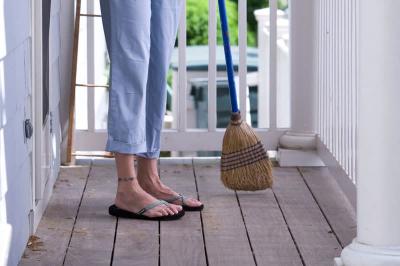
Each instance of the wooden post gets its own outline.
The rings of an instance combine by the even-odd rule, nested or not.
[[[71,83],[70,91],[69,108],[69,118],[68,135],[67,150],[67,154],[66,163],[71,165],[72,161],[72,153],[74,136],[75,124],[75,98],[76,82],[77,68],[78,50],[79,36],[80,22],[81,4],[81,0],[77,0],[76,5],[75,25],[74,28],[73,49],[72,60]]]

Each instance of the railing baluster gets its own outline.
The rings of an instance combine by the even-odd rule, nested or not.
[[[239,87],[240,106],[239,108],[241,112],[243,120],[246,120],[247,116],[247,107],[248,109],[247,102],[247,12],[239,12],[239,84],[238,89]],[[247,10],[247,0],[239,0],[238,10]],[[246,121],[250,123],[252,121]]]
[[[338,61],[339,59],[338,67],[339,65],[338,71],[339,93],[340,94],[339,101],[340,106],[339,127],[340,143],[339,149],[341,154],[340,155],[341,161],[346,162],[346,148],[344,144],[345,138],[344,132],[345,122],[344,111],[345,107],[344,102],[344,93],[342,79],[343,81],[343,67],[342,69],[343,61],[343,54],[342,41],[343,31],[342,27],[343,15],[342,9],[343,3],[342,5],[343,0],[339,0],[338,5],[338,14],[339,12],[338,21],[338,42],[339,50]]]
[[[332,129],[333,143],[333,147],[334,153],[336,158],[338,158],[338,153],[337,142],[338,144],[337,138],[338,140],[337,131],[337,97],[337,86],[336,82],[337,82],[336,78],[337,72],[337,63],[336,65],[337,59],[337,55],[336,32],[336,15],[337,17],[336,6],[337,0],[332,1],[332,10],[334,15],[332,18],[332,43],[333,47],[332,56],[332,70],[333,68],[332,77],[332,116],[333,120],[332,121],[333,125]]]
[[[335,2],[338,0],[331,0],[331,11],[333,15],[331,17],[330,29],[331,45],[331,63],[330,61],[332,73],[331,74],[331,145],[334,156],[337,158],[336,140],[335,127],[335,117],[336,113],[335,106],[335,95],[336,91],[335,84],[335,48],[336,50],[335,41],[335,31],[334,27],[335,19]]]
[[[338,130],[339,138],[339,160],[345,164],[346,160],[344,156],[345,152],[345,148],[343,144],[344,137],[343,132],[344,119],[343,118],[343,109],[345,108],[343,104],[343,97],[342,74],[342,53],[343,47],[341,46],[342,34],[343,34],[342,27],[342,9],[341,11],[342,5],[342,1],[338,0],[337,5],[337,40],[336,44],[338,48],[338,53],[337,57],[338,63],[337,79],[339,99],[338,104],[339,108],[339,126]]]
[[[348,175],[355,181],[356,173],[356,159],[355,154],[357,146],[356,140],[357,120],[357,91],[358,81],[357,48],[358,44],[357,13],[357,8],[358,0],[318,0],[316,9],[319,13],[316,17],[318,34],[317,43],[317,79],[319,107],[318,123],[319,123],[318,131],[321,140],[326,146],[330,152],[338,161]]]
[[[185,131],[187,126],[187,121],[186,117],[187,109],[187,73],[186,50],[187,43],[186,36],[187,38],[186,12],[186,1],[183,1],[183,9],[180,22],[179,29],[178,43],[179,47],[179,58],[178,75],[179,85],[178,92],[179,90],[178,99],[178,118],[174,118],[178,120],[178,131]]]
[[[358,123],[357,119],[358,105],[358,89],[359,83],[358,76],[359,76],[357,67],[358,59],[359,61],[357,48],[359,45],[358,41],[359,39],[359,32],[357,26],[357,22],[359,18],[360,7],[359,6],[359,0],[353,0],[352,3],[353,14],[352,21],[352,34],[354,43],[353,44],[353,56],[354,68],[353,72],[355,77],[354,79],[352,91],[353,91],[353,100],[352,104],[353,110],[352,109],[353,121],[353,131],[352,135],[353,139],[353,172],[354,170],[353,177],[353,181],[356,182],[357,172],[357,161],[356,154],[357,144],[356,140]]]
[[[327,5],[326,1],[320,0],[323,6],[323,12],[322,16],[323,24],[322,32],[321,33],[323,37],[323,44],[321,54],[322,52],[322,58],[323,62],[320,64],[322,64],[323,76],[321,77],[322,81],[323,98],[322,101],[323,106],[322,109],[323,110],[321,114],[322,118],[323,127],[322,134],[322,141],[324,141],[324,143],[327,143],[327,119],[326,121],[327,113],[327,79],[327,69],[326,65],[327,59],[327,52],[326,54],[327,46],[327,33],[326,35],[327,27]]]
[[[336,75],[336,79],[337,95],[338,95],[337,102],[337,110],[338,108],[337,117],[337,131],[338,141],[337,145],[338,149],[338,157],[341,162],[343,160],[342,137],[341,131],[343,119],[342,121],[342,97],[340,81],[341,74],[340,73],[341,67],[340,63],[341,63],[340,57],[341,53],[340,38],[341,33],[340,28],[340,0],[336,1],[336,8],[337,12],[336,19],[336,45],[337,49],[336,60],[337,71]]]
[[[351,0],[349,5],[345,12],[346,16],[346,26],[347,24],[345,35],[346,33],[346,41],[345,45],[346,49],[346,67],[345,65],[346,74],[345,78],[346,84],[346,89],[349,91],[350,97],[353,89],[349,80],[351,79],[351,52],[352,54],[351,47],[351,37],[350,39],[351,30],[352,24],[351,26],[351,21],[350,17],[352,12],[351,7]],[[351,136],[352,132],[350,129],[349,133]],[[355,121],[350,121],[351,124]],[[349,166],[352,167],[352,165]]]
[[[269,81],[270,89],[270,126],[269,124],[270,129],[276,129],[277,125],[277,0],[270,0],[269,5],[270,3],[270,63],[270,83]]]
[[[329,29],[329,18],[328,14],[329,10],[329,2],[324,0],[325,4],[325,15],[324,13],[325,19],[325,26],[324,30],[325,42],[325,51],[324,49],[325,63],[324,65],[325,73],[324,77],[325,83],[324,89],[325,93],[324,106],[325,113],[324,117],[325,125],[325,142],[328,146],[329,144],[329,106],[330,108],[329,101],[329,63],[330,57],[328,52],[329,50],[329,37],[328,33]]]
[[[209,23],[208,21],[209,29],[208,37],[209,53],[208,78],[208,127],[209,131],[215,131],[217,123],[217,93],[216,89],[217,85],[216,83],[217,71],[216,59],[217,39],[217,18],[216,0],[209,0]]]
[[[349,104],[352,102],[349,100],[351,97],[351,88],[348,87],[347,82],[347,78],[348,74],[347,65],[346,63],[348,59],[348,50],[347,43],[346,43],[348,39],[347,36],[348,31],[349,33],[348,12],[348,8],[344,8],[343,12],[344,14],[344,25],[345,25],[343,33],[344,37],[344,42],[343,47],[345,47],[344,50],[344,74],[343,79],[345,83],[344,86],[345,89],[348,93],[348,97],[346,97],[346,105],[347,121],[346,125],[347,129],[346,132],[347,138],[346,145],[348,148],[348,153],[351,149],[350,148],[350,140],[352,132],[351,129],[351,124],[352,122],[350,118],[351,114],[349,108]],[[346,164],[348,174],[351,175],[350,169],[352,168],[350,155],[348,155],[347,164],[347,166]]]
[[[318,6],[317,10],[318,10],[317,16],[315,22],[318,28],[316,34],[318,39],[317,50],[318,48],[317,55],[318,62],[317,69],[317,90],[316,90],[318,94],[318,114],[322,114],[322,89],[321,91],[322,83],[322,78],[321,80],[322,73],[321,64],[322,58],[322,54],[321,52],[323,43],[322,41],[322,37],[321,33],[322,27],[321,15],[322,9],[322,4],[320,0],[317,0],[316,2]],[[321,136],[322,128],[322,124],[320,119],[317,119],[318,123],[318,132],[320,138]]]
[[[344,0],[340,0],[340,13],[341,15],[339,19],[340,21],[340,47],[342,47],[340,55],[340,73],[341,95],[341,133],[342,139],[341,146],[342,154],[343,166],[348,173],[348,144],[347,146],[348,135],[346,132],[348,122],[347,117],[347,105],[348,107],[347,101],[348,97],[347,97],[345,88],[344,84],[344,74],[345,74],[343,65],[345,61],[345,49],[342,49],[345,47],[344,42],[344,35],[346,31],[344,20],[345,20],[345,5],[343,1]]]
[[[332,16],[327,16],[328,19],[327,24],[327,35],[328,47],[326,52],[328,53],[327,66],[327,82],[328,80],[327,89],[328,96],[327,101],[328,115],[327,120],[328,124],[327,141],[328,147],[331,148],[332,146],[331,136],[332,136],[331,132],[332,122],[331,116],[332,112],[331,107],[331,72],[332,72],[331,65],[332,58],[331,53],[332,49],[331,40],[331,24]],[[330,14],[331,10],[331,4],[332,0],[328,0],[328,13],[326,14]]]
[[[87,26],[87,83],[91,84],[95,84],[95,52],[93,47],[95,47],[94,40],[94,19],[91,17],[87,17],[87,22],[86,20]],[[95,121],[96,117],[95,114],[95,90],[87,90],[88,114],[87,112],[88,118],[88,132],[95,132]],[[90,14],[94,13],[94,4],[93,0],[87,0],[87,13]]]
[[[320,113],[322,117],[325,112],[325,106],[324,102],[325,98],[325,78],[324,80],[325,75],[325,71],[323,62],[325,61],[325,55],[324,51],[325,43],[325,33],[324,35],[325,29],[324,31],[325,23],[325,17],[323,16],[325,8],[325,4],[326,3],[321,0],[319,0],[320,6],[320,13],[318,23],[320,24],[320,28],[319,32],[321,43],[319,49],[320,47],[319,53],[320,61],[319,65],[320,71],[319,77],[320,83],[319,91],[321,96],[320,97]],[[319,119],[321,126],[321,128],[319,132],[321,140],[324,141],[325,136],[324,131],[325,133],[325,120]]]

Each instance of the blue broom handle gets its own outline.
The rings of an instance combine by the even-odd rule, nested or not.
[[[232,112],[236,113],[240,111],[238,107],[236,89],[234,77],[234,69],[232,59],[229,36],[229,32],[225,4],[225,0],[218,0],[219,5],[219,9],[221,24],[223,38],[225,55],[226,64],[228,79],[230,95],[231,102]]]

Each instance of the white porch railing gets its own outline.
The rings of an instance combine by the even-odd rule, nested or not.
[[[313,116],[308,118],[309,106],[316,105],[315,119],[317,123],[317,127],[309,129],[318,133],[320,140],[354,182],[356,174],[356,155],[355,157],[357,118],[357,35],[356,27],[357,11],[356,0],[344,1],[334,1],[316,0],[315,20],[312,26],[315,30],[315,62],[314,75],[316,79],[313,99],[306,97],[301,98],[301,87],[297,84],[290,85],[290,68],[296,67],[295,77],[299,77],[303,70],[297,70],[300,65],[312,65],[311,58],[309,62],[297,62],[299,58],[297,49],[296,65],[290,67],[289,46],[287,38],[289,26],[277,9],[277,0],[271,1],[269,11],[263,15],[263,11],[258,12],[259,29],[258,104],[259,126],[256,130],[269,150],[276,150],[281,136],[289,128],[306,123],[300,119],[314,120]],[[176,79],[177,87],[174,91],[173,114],[173,127],[162,130],[162,150],[179,151],[219,151],[225,129],[217,127],[217,43],[217,3],[213,0],[209,0],[208,67],[207,119],[208,128],[192,128],[192,123],[188,123],[193,116],[188,116],[189,88],[191,77],[187,72],[186,16],[181,16],[179,32],[179,54],[178,75]],[[107,135],[106,126],[106,118],[107,92],[105,88],[79,88],[77,95],[78,117],[83,118],[77,127],[75,141],[75,150],[84,151],[104,150]],[[80,69],[79,73],[83,74],[78,83],[105,83],[104,71],[99,73],[96,67],[105,65],[100,56],[95,56],[105,49],[104,38],[100,19],[96,17],[87,17],[86,28],[83,20],[83,41],[86,37],[85,47],[81,47],[80,65],[84,65],[87,69]],[[238,82],[240,110],[247,115],[249,109],[248,100],[248,86],[251,82],[247,72],[247,12],[239,12],[239,61]],[[83,1],[83,12],[99,14],[100,10],[95,0]],[[247,0],[239,0],[239,10],[246,10]],[[296,13],[296,19],[303,19]],[[95,45],[97,50],[89,49]],[[312,6],[303,8],[312,10]],[[294,47],[299,44],[291,43]]]
[[[357,56],[358,50],[358,30],[357,26],[358,16],[358,11],[357,0],[347,0],[333,1],[317,0],[316,5],[316,90],[318,94],[318,126],[317,130],[322,141],[346,172],[346,173],[355,183],[356,173],[356,142],[357,116],[358,60]]]
[[[172,105],[176,107],[177,117],[172,117],[176,122],[176,128],[164,129],[162,133],[162,150],[179,151],[200,151],[204,150],[215,151],[220,150],[224,132],[224,128],[217,128],[217,64],[216,60],[217,42],[217,3],[213,0],[209,0],[209,21],[208,88],[208,129],[187,128],[187,102],[188,78],[187,71],[186,16],[181,16],[179,31],[179,43],[178,90],[173,92],[178,93],[177,102]],[[261,127],[255,129],[269,150],[273,150],[277,148],[280,137],[288,128],[279,128],[277,109],[277,93],[278,61],[277,34],[277,0],[270,0],[269,33],[269,58],[258,58],[268,62],[268,77],[269,97],[259,101],[259,110],[265,110],[261,116],[268,119],[268,124],[260,122]],[[104,150],[107,134],[106,128],[104,123],[105,119],[98,123],[96,117],[99,113],[104,116],[104,112],[98,112],[95,106],[98,106],[99,98],[105,97],[105,89],[100,90],[89,88],[86,92],[82,93],[83,107],[79,116],[84,115],[85,122],[75,130],[75,150],[83,151]],[[246,114],[249,108],[247,98],[248,83],[247,76],[247,13],[243,11],[247,9],[247,0],[239,0],[239,50],[238,93],[241,113]],[[89,17],[87,27],[87,45],[98,44],[97,40],[101,24],[101,19]],[[96,83],[94,69],[99,63],[95,63],[96,57],[88,49],[86,66],[87,65],[86,75],[80,83]],[[98,13],[99,9],[93,0],[88,0],[87,13]],[[290,100],[279,97],[286,102]],[[265,74],[259,72],[259,76]],[[92,21],[97,19],[96,24]],[[268,106],[267,110],[263,105]]]
[[[290,93],[290,62],[289,39],[289,19],[283,10],[278,10],[277,15],[277,21],[276,25],[277,29],[276,36],[277,40],[276,73],[277,71],[276,81],[276,100],[271,102],[270,96],[272,97],[270,90],[270,61],[267,59],[271,58],[270,53],[271,34],[270,25],[270,8],[266,8],[255,11],[255,15],[258,22],[258,54],[259,58],[258,71],[260,74],[258,78],[258,126],[262,128],[268,128],[270,123],[274,124],[279,128],[290,128],[290,104],[291,100]],[[272,116],[271,109],[276,109],[276,121],[270,121],[270,116]],[[277,104],[273,107],[265,103]]]

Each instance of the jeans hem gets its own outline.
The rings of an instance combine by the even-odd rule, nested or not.
[[[105,148],[105,151],[111,152],[115,152],[135,155],[146,158],[158,158],[160,154],[160,150],[158,149],[152,151],[148,151],[146,146],[146,142],[145,141],[137,144],[131,144],[115,140],[109,137],[108,137]]]
[[[150,159],[154,159],[159,158],[160,154],[160,150],[157,150],[153,151],[149,151],[141,153],[136,153],[137,156]]]

